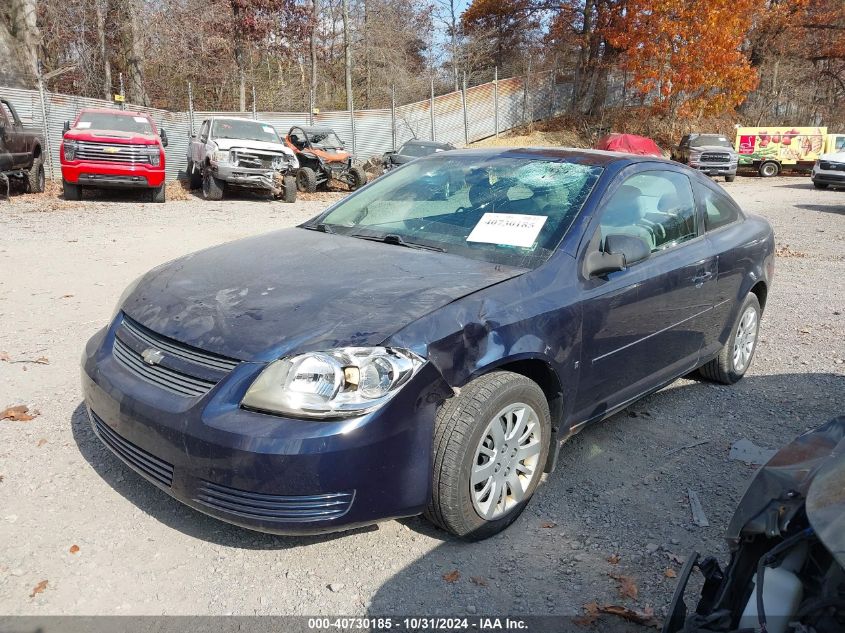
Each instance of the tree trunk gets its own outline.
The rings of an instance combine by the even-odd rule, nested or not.
[[[312,0],[312,18],[313,24],[310,36],[310,56],[311,68],[309,92],[310,93],[309,108],[313,109],[316,105],[317,91],[317,32],[320,16],[320,4],[319,0]]]
[[[349,0],[342,0],[342,12],[344,36],[345,81],[346,89],[347,110],[351,111],[353,107],[352,78],[352,65],[351,46],[349,26]]]
[[[123,6],[124,10],[123,14],[127,17],[127,21],[124,38],[124,51],[127,62],[127,69],[129,82],[128,89],[129,102],[137,105],[150,106],[149,98],[144,87],[144,81],[143,70],[145,50],[140,34],[138,15],[139,9],[132,0],[124,0]]]
[[[95,5],[98,47],[100,56],[103,66],[103,75],[102,82],[103,98],[111,101],[113,97],[112,88],[111,62],[109,55],[106,32],[106,15],[108,12],[108,0],[96,0]]]
[[[246,92],[245,69],[244,53],[243,30],[242,19],[240,7],[236,0],[231,0],[231,5],[233,17],[234,33],[234,56],[238,75],[239,95],[239,112],[246,112]]]
[[[14,41],[11,47],[17,50],[17,60],[20,65],[16,72],[14,67],[15,63],[12,58],[9,71],[13,74],[19,74],[24,81],[21,83],[34,84],[39,74],[38,61],[38,49],[41,38],[36,20],[37,16],[37,0],[5,0],[10,3],[8,7],[9,25],[9,33]],[[9,62],[4,60],[4,64]]]

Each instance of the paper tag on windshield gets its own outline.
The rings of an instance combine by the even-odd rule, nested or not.
[[[144,117],[133,117],[135,122],[140,123],[147,123],[147,119]]]
[[[91,127],[91,122],[89,122],[81,121],[80,123],[79,121],[75,127],[78,129],[87,129]]]
[[[541,216],[518,214],[494,213],[485,213],[465,240],[469,242],[480,242],[521,247],[529,247],[533,245],[548,217]]]
[[[270,126],[262,126],[263,131],[269,134],[275,133],[274,132],[274,128]]]

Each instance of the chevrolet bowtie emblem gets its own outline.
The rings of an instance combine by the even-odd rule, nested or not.
[[[120,152],[122,148],[118,147],[110,146],[106,146],[103,151],[110,154],[115,154]]]
[[[144,350],[141,355],[144,362],[149,365],[157,365],[163,360],[164,356],[163,352],[157,349],[149,348]]]

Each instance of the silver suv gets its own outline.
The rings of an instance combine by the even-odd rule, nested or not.
[[[727,137],[717,134],[700,134],[694,133],[683,136],[679,144],[671,150],[672,159],[712,176],[724,176],[727,182],[733,182],[736,176],[738,161],[738,155]]]

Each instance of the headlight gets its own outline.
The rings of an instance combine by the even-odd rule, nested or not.
[[[226,163],[230,162],[230,152],[227,150],[215,150],[213,153],[212,158],[215,162]]]
[[[69,161],[74,160],[77,148],[77,144],[76,141],[70,140],[65,140],[63,146],[64,156],[65,160]]]
[[[287,155],[278,156],[274,157],[272,162],[272,166],[275,170],[279,170],[284,168],[290,165],[290,159]]]
[[[268,365],[247,391],[241,403],[244,407],[267,412],[310,418],[339,418],[365,414],[383,405],[401,389],[423,364],[423,359],[407,350],[378,347],[350,347],[326,351],[309,353],[281,359]]]
[[[159,166],[161,161],[160,152],[159,148],[156,146],[151,146],[147,151],[150,165],[155,166]]]

